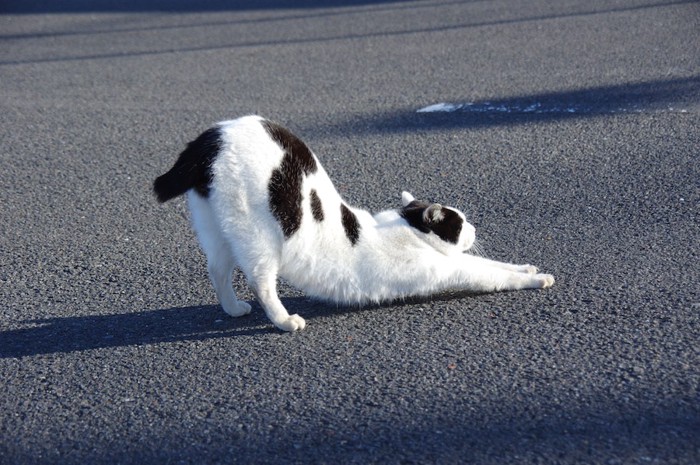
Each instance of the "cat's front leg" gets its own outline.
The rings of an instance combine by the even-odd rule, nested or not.
[[[253,279],[252,285],[256,294],[258,300],[262,306],[266,314],[275,326],[284,331],[292,331],[303,330],[306,325],[305,320],[300,316],[296,314],[290,315],[280,300],[277,293],[276,284],[277,278],[276,273],[267,272]]]
[[[511,271],[522,273],[531,274],[535,274],[538,272],[538,268],[535,266],[527,264],[522,265],[518,264],[514,264],[487,259],[486,258],[469,255],[471,259],[475,262],[479,262],[485,265],[491,266]]]
[[[493,271],[485,273],[485,278],[483,282],[487,287],[497,291],[517,290],[526,289],[541,289],[551,287],[555,282],[554,277],[550,274],[545,274],[514,271],[501,268],[494,268]]]
[[[472,256],[466,254],[456,262],[455,275],[466,289],[483,292],[548,288],[554,284],[554,277],[549,274],[539,274],[531,265],[513,265]]]

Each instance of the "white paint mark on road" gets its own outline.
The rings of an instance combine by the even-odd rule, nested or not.
[[[434,104],[418,109],[417,113],[435,113],[439,112],[446,113],[454,112],[467,113],[489,113],[512,114],[605,114],[659,112],[678,113],[688,113],[689,109],[672,107],[658,108],[644,108],[636,104],[625,106],[617,106],[578,104],[570,104],[538,102],[496,102],[498,103],[486,101],[482,102],[447,103],[443,102]]]
[[[547,113],[581,113],[590,111],[588,107],[581,105],[566,105],[546,104],[538,102],[520,103],[494,103],[486,101],[477,103],[472,102],[458,103],[438,103],[416,110],[420,113],[441,112],[459,112],[482,113],[532,113],[536,114]]]
[[[437,103],[417,110],[417,112],[421,113],[438,112],[449,112],[456,111],[461,108],[464,104]]]

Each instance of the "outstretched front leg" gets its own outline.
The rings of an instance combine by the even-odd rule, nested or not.
[[[516,265],[498,262],[465,254],[452,262],[454,269],[451,278],[458,282],[458,287],[468,290],[483,292],[546,288],[554,285],[554,277],[549,274],[543,274],[537,273],[537,269],[530,265]]]
[[[518,264],[514,264],[492,260],[477,256],[469,255],[474,263],[480,263],[485,266],[490,266],[520,273],[535,274],[538,272],[538,268],[535,266],[527,264],[522,265]]]

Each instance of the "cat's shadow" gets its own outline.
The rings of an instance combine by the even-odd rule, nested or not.
[[[122,314],[58,317],[26,321],[20,328],[0,332],[0,358],[22,357],[42,354],[63,353],[113,347],[145,345],[181,341],[192,341],[228,337],[250,336],[273,331],[265,316],[256,312],[245,317],[235,319],[226,315],[219,305],[205,305],[152,310],[146,310]]]
[[[193,341],[219,338],[255,336],[280,333],[267,318],[257,302],[251,302],[253,309],[252,314],[237,318],[231,318],[217,305],[209,305],[150,310],[119,314],[58,317],[25,321],[20,328],[0,331],[0,358],[17,358],[43,354],[64,353],[114,347],[136,346],[181,341]],[[346,313],[372,311],[380,306],[367,305],[360,308],[340,306],[312,300],[305,297],[287,297],[282,300],[291,313],[300,313],[307,320],[330,318]],[[450,300],[475,294],[451,293],[424,299],[415,298],[382,305],[385,308],[399,307],[431,301]]]

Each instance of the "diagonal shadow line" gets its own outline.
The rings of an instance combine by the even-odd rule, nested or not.
[[[664,457],[691,458],[697,455],[693,438],[700,423],[695,412],[684,411],[682,401],[668,400],[655,406],[633,404],[620,407],[611,400],[609,393],[592,394],[592,404],[581,408],[576,403],[557,407],[549,402],[541,407],[542,413],[535,416],[508,403],[512,413],[505,415],[496,410],[487,421],[472,417],[460,410],[466,407],[458,401],[450,400],[457,410],[450,415],[432,412],[433,400],[414,399],[420,404],[413,411],[420,412],[417,420],[408,424],[384,422],[373,428],[360,428],[352,418],[338,439],[334,440],[305,424],[299,429],[282,429],[273,437],[259,436],[255,438],[231,434],[229,426],[223,425],[215,434],[230,437],[234,443],[215,441],[213,456],[226,457],[235,454],[236,459],[244,463],[261,462],[273,456],[278,463],[308,463],[309,451],[313,450],[316,457],[333,457],[341,463],[377,463],[378,456],[391,463],[511,463],[542,462],[543,457],[553,458],[553,463],[598,463],[580,460],[584,457],[590,459],[611,454],[610,448],[615,447],[618,456],[626,457],[643,456],[647,446]],[[188,433],[171,431],[168,438],[151,438],[156,443],[171,442],[166,449],[175,457],[186,456],[195,463],[201,453],[187,449],[181,436]],[[150,457],[154,450],[145,449],[136,451],[137,462]],[[114,461],[113,453],[108,453],[103,462]],[[299,444],[299,448],[292,448],[289,444]]]
[[[418,112],[418,107],[354,116],[328,124],[327,130],[330,134],[365,133],[396,133],[455,128],[475,128],[514,125],[572,119],[589,118],[615,114],[665,112],[700,113],[700,75],[681,78],[634,83],[510,97],[455,104],[456,110],[447,112]]]
[[[52,0],[4,0],[0,7],[0,13],[25,14],[91,13],[113,12],[118,13],[143,12],[169,13],[174,12],[182,12],[186,13],[197,12],[250,11],[292,9],[303,10],[310,10],[322,8],[369,7],[384,3],[397,3],[397,0],[241,0],[234,1],[228,0],[201,0],[196,2],[189,0],[64,0],[58,2]],[[468,3],[488,0],[444,0],[456,3]],[[411,6],[397,5],[395,9],[410,8]]]
[[[326,37],[251,41],[222,45],[179,48],[175,49],[155,50],[85,55],[70,57],[57,57],[22,60],[8,60],[0,62],[0,66],[78,61],[153,56],[171,54],[225,50],[272,46],[297,45],[354,40],[362,40],[381,37],[391,37],[418,34],[444,32],[462,29],[511,24],[557,19],[589,16],[671,6],[683,4],[693,4],[697,0],[681,0],[673,2],[649,4],[631,7],[614,8],[584,12],[544,15],[523,18],[467,23],[428,28],[421,28],[393,31],[381,31],[368,33],[348,34]]]
[[[278,16],[228,21],[212,21],[193,24],[184,24],[160,26],[149,26],[118,28],[105,30],[85,31],[70,31],[15,34],[0,34],[0,40],[34,39],[39,38],[93,35],[147,31],[176,30],[257,24],[273,23],[294,20],[343,16],[391,11],[424,9],[457,4],[483,2],[489,0],[446,0],[446,1],[424,4],[413,3],[405,5],[379,6],[373,5],[364,5],[350,10],[308,13],[308,12]],[[321,8],[326,5],[321,4],[316,7]]]

